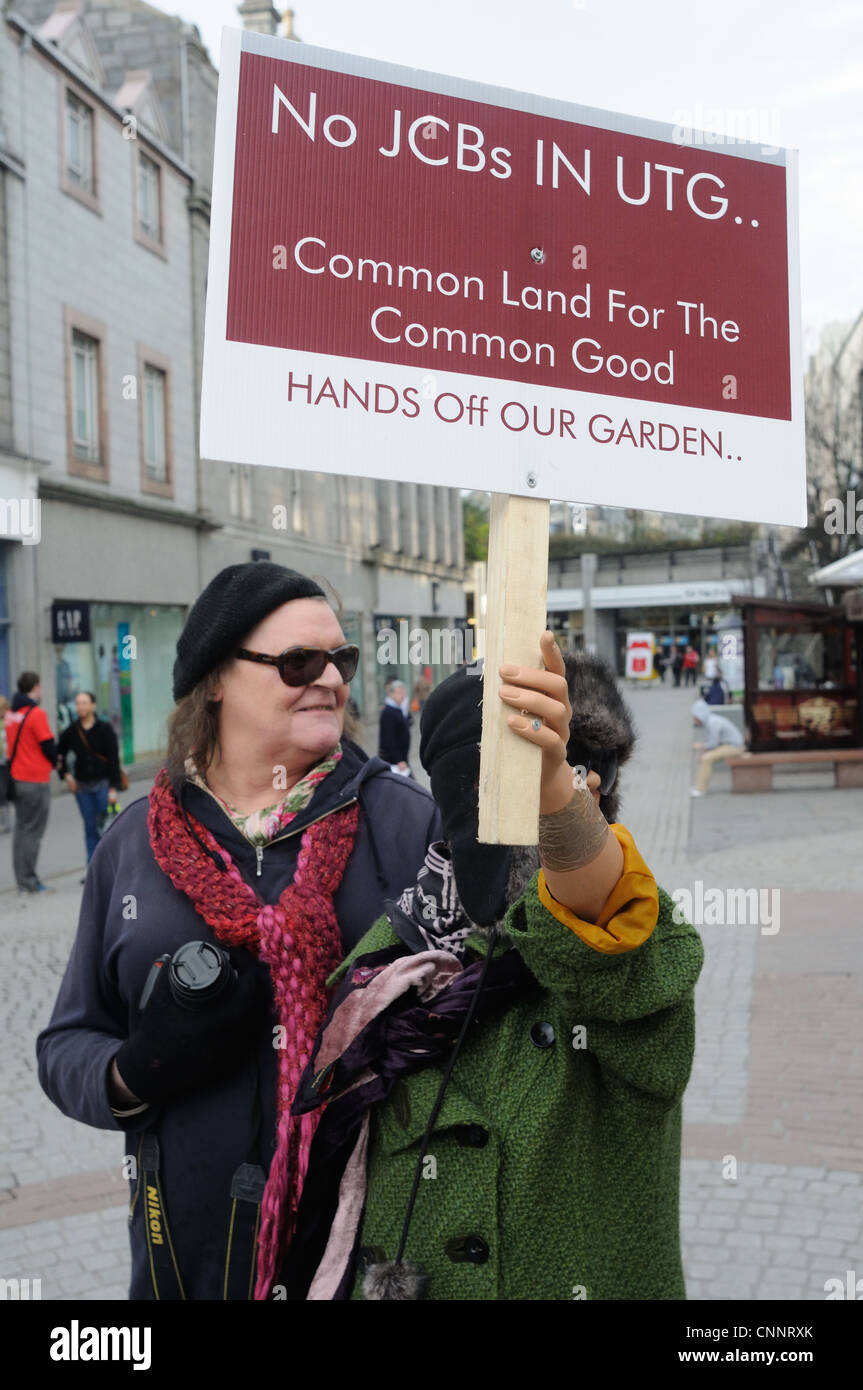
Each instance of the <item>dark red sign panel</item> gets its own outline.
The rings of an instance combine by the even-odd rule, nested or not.
[[[478,376],[784,420],[791,419],[785,167],[708,148],[667,142],[244,52],[240,69],[226,337],[243,342]]]

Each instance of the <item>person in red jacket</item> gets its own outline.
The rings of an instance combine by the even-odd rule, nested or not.
[[[19,894],[52,891],[37,877],[36,866],[42,839],[47,823],[50,805],[50,779],[57,757],[55,741],[46,715],[39,703],[41,699],[41,684],[39,673],[25,670],[19,678],[11,706],[4,718],[9,775],[15,782],[15,826],[13,840],[13,865]]]
[[[695,685],[697,672],[700,665],[700,657],[698,652],[695,647],[689,645],[686,650],[683,660],[683,664],[684,682],[685,686]]]

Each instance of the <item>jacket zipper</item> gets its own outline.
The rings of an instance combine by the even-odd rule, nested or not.
[[[261,874],[264,848],[268,848],[277,843],[299,833],[303,833],[313,825],[334,813],[356,803],[357,798],[353,797],[347,801],[332,808],[296,830],[290,830],[268,842],[266,846],[254,845],[257,864],[256,875],[260,878]]]
[[[268,842],[267,846],[253,845],[251,841],[247,841],[254,849],[256,860],[256,877],[260,877],[262,872],[262,865],[264,848],[286,839],[297,833],[304,833],[308,828],[334,813],[356,803],[358,798],[354,796],[337,806],[330,808],[312,821],[304,824],[296,830],[289,830],[284,834]],[[199,789],[206,790],[233,827],[237,828],[219,800],[211,790],[205,787]]]

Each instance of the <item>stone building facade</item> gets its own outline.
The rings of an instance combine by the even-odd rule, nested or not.
[[[412,661],[379,662],[377,632],[393,626],[453,628],[464,620],[463,544],[459,493],[435,487],[377,482],[318,472],[232,466],[199,459],[198,431],[217,75],[196,28],[136,0],[17,0],[4,6],[0,25],[0,692],[7,693],[22,668],[40,670],[51,723],[66,723],[75,689],[91,688],[120,734],[126,763],[157,759],[169,707],[174,643],[194,596],[223,565],[267,556],[329,581],[341,603],[345,632],[363,647],[363,663],[351,691],[362,714],[373,715],[387,674],[418,675]],[[276,12],[245,4],[240,16],[249,26],[271,23]],[[36,500],[40,534],[21,541]]]

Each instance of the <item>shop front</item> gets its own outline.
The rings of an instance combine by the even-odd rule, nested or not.
[[[122,762],[127,766],[137,761],[157,759],[165,747],[166,721],[173,707],[172,676],[177,641],[185,620],[185,608],[178,605],[142,605],[57,598],[52,604],[52,641],[54,645],[58,734],[76,718],[74,699],[79,690],[91,691],[95,695],[99,717],[110,721],[117,734]]]
[[[739,622],[732,606],[732,591],[726,581],[695,580],[663,583],[639,583],[593,582],[587,587],[549,586],[547,605],[550,624],[564,650],[593,650],[608,661],[622,678],[626,671],[628,638],[631,633],[652,633],[656,653],[667,660],[674,648],[694,647],[701,662],[711,653],[720,658],[722,635]],[[732,689],[743,689],[735,668],[723,669],[723,677]],[[610,569],[598,571],[603,579],[615,572]],[[744,592],[748,581],[743,580],[739,589]],[[581,556],[582,566],[591,557]],[[696,684],[702,678],[698,670]]]
[[[693,646],[701,660],[713,649],[718,651],[720,631],[729,611],[720,608],[687,605],[623,608],[615,611],[615,644],[618,674],[623,674],[626,668],[627,635],[635,629],[653,632],[656,649],[667,659],[673,647]]]
[[[861,670],[858,626],[848,620],[843,609],[775,600],[740,598],[734,600],[743,616],[745,679],[745,716],[750,734],[750,747],[753,752],[784,751],[861,746]]]

